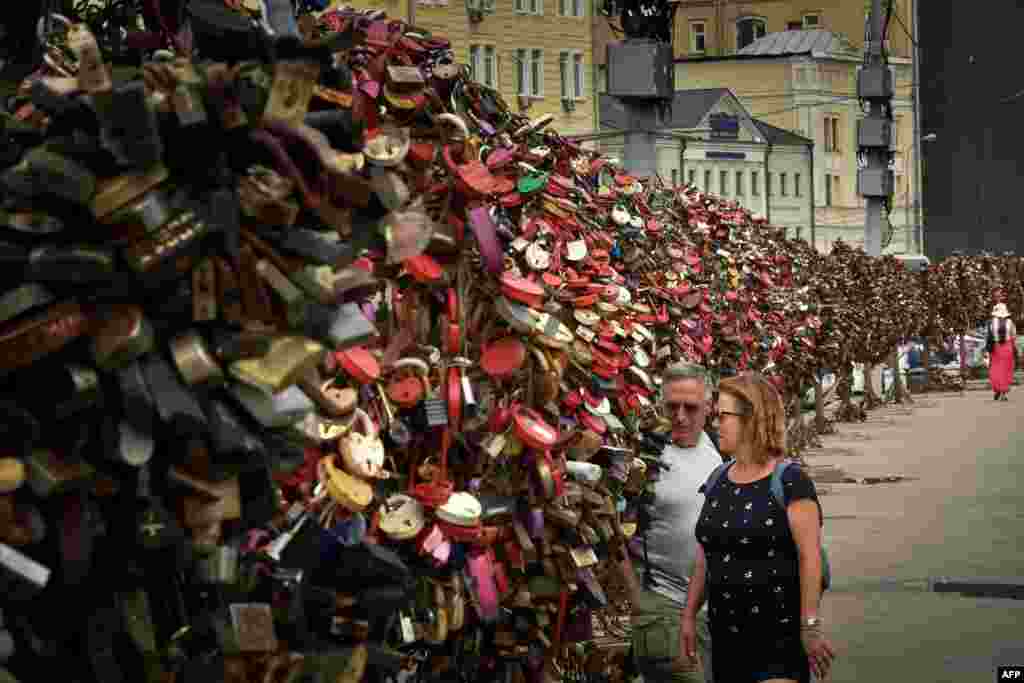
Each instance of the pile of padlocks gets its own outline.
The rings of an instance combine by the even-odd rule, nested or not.
[[[773,368],[781,378],[820,323],[807,291],[793,286],[801,252],[738,206],[698,192],[641,180],[546,129],[551,119],[526,120],[452,62],[448,43],[376,14],[335,11],[322,15],[310,40],[267,43],[264,61],[187,61],[158,53],[136,80],[113,82],[90,32],[67,21],[49,47],[46,72],[25,82],[3,120],[0,328],[0,539],[8,638],[0,638],[9,671],[37,681],[50,666],[72,681],[118,681],[617,680],[623,675],[610,649],[582,647],[616,631],[612,617],[625,611],[609,559],[636,535],[635,501],[656,476],[665,422],[656,409],[660,370],[684,358],[723,370]],[[226,27],[224,43],[247,44]]]

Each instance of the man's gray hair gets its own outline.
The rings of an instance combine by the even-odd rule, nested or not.
[[[671,382],[687,380],[695,380],[701,382],[705,388],[705,397],[709,399],[713,396],[712,380],[706,368],[698,364],[686,362],[679,362],[669,366],[664,372],[662,376],[662,389]]]

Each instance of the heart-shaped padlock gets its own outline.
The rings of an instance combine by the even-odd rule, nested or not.
[[[339,450],[345,470],[354,475],[366,479],[381,478],[385,454],[383,444],[371,419],[363,410],[356,409],[355,423],[352,430],[339,442]]]

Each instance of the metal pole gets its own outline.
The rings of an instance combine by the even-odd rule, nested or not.
[[[810,235],[812,248],[817,249],[816,240],[816,194],[815,173],[814,150],[813,140],[807,147],[809,159],[809,166],[810,176],[809,180],[810,202]]]
[[[866,197],[865,233],[864,246],[867,255],[875,257],[880,256],[882,251],[882,236],[886,227],[887,217],[884,210],[883,199],[878,197]],[[881,0],[872,0],[871,6],[869,58],[873,64],[886,63],[882,50],[883,32],[883,17]],[[880,149],[871,149],[866,152],[869,167],[886,169],[888,165],[885,155],[887,151]],[[883,103],[872,99],[869,114],[870,118],[883,118],[885,115]]]
[[[915,253],[924,254],[923,237],[923,229],[920,212],[922,183],[921,172],[923,167],[921,156],[921,128],[920,124],[921,110],[919,99],[920,92],[919,5],[918,0],[912,0],[912,12],[913,86],[912,96],[914,124],[914,153],[913,186],[913,200]]]
[[[905,248],[907,253],[911,253],[914,229],[911,223],[911,214],[910,207],[912,199],[912,191],[909,190],[904,193],[904,209]],[[908,184],[912,179],[908,161],[906,157],[907,152],[912,148],[909,146],[903,150],[902,155],[904,162],[904,170],[908,175]],[[917,136],[916,123],[915,121],[914,130],[914,135]]]

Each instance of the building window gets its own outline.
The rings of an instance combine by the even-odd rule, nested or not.
[[[543,51],[538,49],[529,50],[525,49],[518,49],[515,56],[517,67],[517,92],[520,96],[543,97]]]
[[[679,170],[674,168],[671,171],[671,182],[673,187],[678,186],[679,174]]]
[[[688,171],[688,183],[692,186],[696,185],[695,181],[696,171],[692,169]]]
[[[711,188],[711,171],[705,169],[704,174],[704,187],[702,188],[704,192],[710,192]]]
[[[797,240],[801,239],[802,235],[802,226],[796,226],[795,229],[795,236]]]
[[[787,173],[780,173],[780,195],[784,197],[787,196]]]
[[[563,99],[577,100],[584,98],[584,69],[582,52],[576,51],[561,51],[560,56],[560,67],[561,95]]]
[[[799,197],[801,196],[801,174],[795,172],[794,177],[794,196]]]
[[[744,196],[743,174],[740,170],[735,173],[735,192],[736,196],[740,197]]]
[[[759,177],[759,172],[755,171],[751,171],[751,195],[755,197],[760,196]]]
[[[824,130],[825,152],[839,152],[839,120],[837,116],[832,116],[828,115],[824,117]]]
[[[488,45],[470,45],[470,70],[472,80],[492,88],[497,88],[497,63],[495,47]]]
[[[766,174],[766,194],[770,197],[774,196],[773,178],[773,174],[770,172]]]
[[[583,0],[559,0],[559,13],[561,16],[576,17],[581,17],[585,16]]]
[[[543,0],[514,0],[514,11],[521,14],[543,15]]]
[[[766,36],[766,23],[764,19],[747,17],[737,21],[737,50],[741,50],[760,38]]]
[[[842,200],[841,197],[841,191],[840,176],[835,174],[832,178],[832,190],[833,200],[837,205],[841,205]]]
[[[820,15],[816,13],[803,14],[803,29],[816,29],[820,27]]]
[[[701,21],[690,23],[690,53],[704,53],[706,50],[706,42],[705,23]]]
[[[726,196],[728,193],[728,187],[727,183],[728,179],[728,171],[720,171],[719,180],[720,184],[719,191],[722,196]]]
[[[831,183],[832,175],[825,175],[824,178],[825,202],[825,206],[832,206],[832,188]]]

